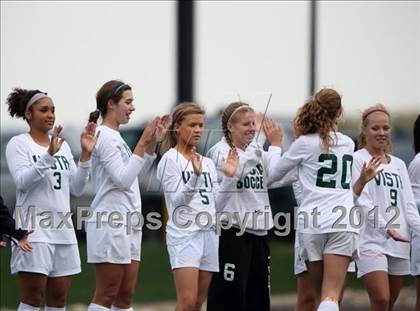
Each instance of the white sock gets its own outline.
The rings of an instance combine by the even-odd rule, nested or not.
[[[87,310],[90,311],[109,311],[110,309],[104,306],[99,305],[94,303],[90,303],[90,305],[89,305]]]
[[[124,309],[116,307],[113,305],[112,306],[110,310],[113,311],[133,311],[133,308],[132,307]]]
[[[318,307],[317,311],[339,311],[339,307],[337,303],[332,301],[327,300],[323,300]]]
[[[45,306],[44,311],[65,311],[66,309],[66,307],[56,308],[58,307],[53,307]]]
[[[17,309],[17,311],[39,311],[40,309],[40,307],[36,307],[22,303],[21,301]]]

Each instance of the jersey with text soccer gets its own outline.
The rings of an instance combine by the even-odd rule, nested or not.
[[[274,178],[278,165],[281,159],[281,147],[271,146],[267,152],[260,147],[261,143],[255,139],[244,150],[237,148],[239,160],[235,175],[236,182],[233,186],[229,187],[229,192],[216,206],[217,210],[229,214],[233,225],[245,230],[250,233],[258,235],[266,235],[268,230],[273,227],[273,218],[268,193],[268,187],[278,187],[289,184],[297,178],[295,170],[285,176],[281,179]],[[211,158],[216,165],[219,183],[225,182],[226,178],[223,173],[221,164],[223,159],[227,157],[231,148],[224,137],[208,151],[207,156]],[[265,142],[265,136],[260,135],[261,141]],[[222,222],[226,218],[221,218]]]

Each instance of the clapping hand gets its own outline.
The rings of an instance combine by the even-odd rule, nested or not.
[[[59,126],[54,126],[53,130],[52,135],[48,149],[48,153],[52,156],[59,151],[64,141],[64,138],[61,137],[61,132],[63,128],[60,124]]]
[[[225,175],[229,177],[233,177],[235,174],[239,161],[239,157],[236,149],[235,148],[231,148],[226,159],[222,158],[221,163],[222,169]]]

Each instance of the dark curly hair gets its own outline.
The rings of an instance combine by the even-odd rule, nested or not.
[[[8,96],[6,100],[6,104],[8,105],[8,109],[9,113],[12,117],[22,118],[22,119],[26,120],[25,116],[26,106],[29,101],[34,95],[38,93],[42,93],[47,94],[39,90],[30,90],[19,88],[14,88],[12,92]],[[31,107],[28,109],[30,110],[33,108]]]

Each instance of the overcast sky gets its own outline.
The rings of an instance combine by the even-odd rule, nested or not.
[[[175,2],[105,2],[1,1],[1,127],[23,125],[22,121],[12,119],[7,115],[5,101],[13,87],[36,88],[49,92],[56,104],[57,120],[61,124],[79,126],[84,123],[89,112],[95,109],[95,93],[103,83],[110,79],[119,78],[133,86],[136,109],[134,120],[141,122],[154,115],[168,112],[175,102]],[[258,110],[264,110],[269,93],[273,94],[269,113],[279,116],[292,116],[308,95],[309,2],[272,1],[268,2],[236,2],[196,2],[196,63],[195,98],[211,114],[231,101],[239,98],[246,100]],[[382,102],[394,113],[408,111],[420,113],[420,1],[359,1],[327,1],[319,4],[318,79],[317,88],[327,86],[336,88],[343,96],[346,115],[359,115],[362,110],[373,103]]]

